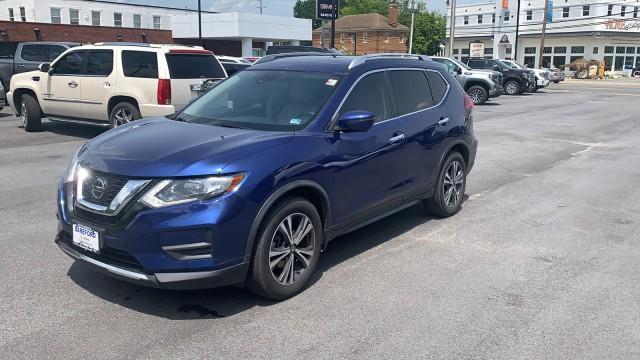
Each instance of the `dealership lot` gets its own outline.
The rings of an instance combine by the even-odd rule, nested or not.
[[[638,109],[640,80],[614,80],[601,82],[571,81],[535,93],[512,97],[502,96],[475,108],[476,130],[480,143],[475,167],[468,179],[467,198],[461,213],[446,220],[431,219],[416,206],[332,242],[320,261],[320,272],[308,290],[289,300],[273,304],[237,288],[182,292],[142,288],[103,276],[73,262],[52,243],[55,232],[55,186],[73,151],[88,139],[105,130],[45,122],[43,132],[29,134],[16,127],[18,121],[5,109],[0,115],[0,270],[0,353],[14,357],[94,358],[193,358],[212,357],[415,358],[640,358],[640,298],[638,257],[640,253],[640,164]]]

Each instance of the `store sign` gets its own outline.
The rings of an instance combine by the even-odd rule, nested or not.
[[[502,0],[502,9],[508,9],[509,7],[509,0]]]
[[[339,0],[316,0],[316,18],[323,20],[332,20],[333,16],[337,17],[339,5]],[[334,4],[336,8],[334,12]]]
[[[605,28],[609,30],[620,30],[627,31],[632,30],[639,31],[640,29],[640,23],[639,21],[631,22],[627,22],[623,19],[614,19],[616,20],[611,19],[613,20],[608,20],[605,24]]]
[[[470,57],[483,57],[484,55],[484,47],[485,47],[484,43],[478,42],[473,42],[469,44],[469,51]]]
[[[546,21],[549,23],[553,22],[553,0],[547,0],[547,6],[546,17]]]

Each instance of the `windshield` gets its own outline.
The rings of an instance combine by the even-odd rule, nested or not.
[[[505,63],[500,60],[495,59],[494,62],[503,69],[509,69],[513,67]]]
[[[511,61],[513,62],[506,63],[510,65],[511,65],[512,68],[525,69],[525,67],[518,63]]]
[[[235,75],[219,84],[186,107],[175,119],[182,121],[218,126],[280,131],[300,130],[313,120],[333,91],[341,78],[330,74],[294,71],[246,70]]]
[[[459,66],[465,69],[470,70],[471,70],[471,68],[465,64],[454,58],[450,58],[449,60],[450,60]]]

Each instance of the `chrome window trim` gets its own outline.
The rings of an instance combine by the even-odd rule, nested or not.
[[[76,185],[76,205],[86,210],[96,213],[109,216],[116,216],[129,202],[138,192],[151,182],[151,180],[129,180],[122,188],[107,207],[105,206],[92,203],[84,199],[82,191],[83,189],[83,182],[78,179]]]
[[[437,73],[444,80],[447,85],[447,88],[441,100],[437,103],[428,108],[405,114],[400,115],[374,123],[373,126],[410,115],[435,108],[442,104],[449,93],[451,88],[450,84],[439,71],[431,69],[419,68],[386,68],[382,69],[377,69],[366,72],[358,77],[349,89],[345,96],[343,98],[333,115],[329,124],[328,130],[333,132],[338,118],[338,115],[342,107],[357,84],[366,76],[370,74],[379,72],[396,71],[398,70],[403,71],[419,71],[424,72],[428,71]],[[428,91],[432,91],[430,87]]]

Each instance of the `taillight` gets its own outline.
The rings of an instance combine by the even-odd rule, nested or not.
[[[474,106],[473,100],[465,93],[464,96],[464,107],[467,112],[473,108]]]
[[[169,79],[159,79],[158,81],[157,96],[157,100],[158,104],[163,105],[171,105],[171,84]]]

